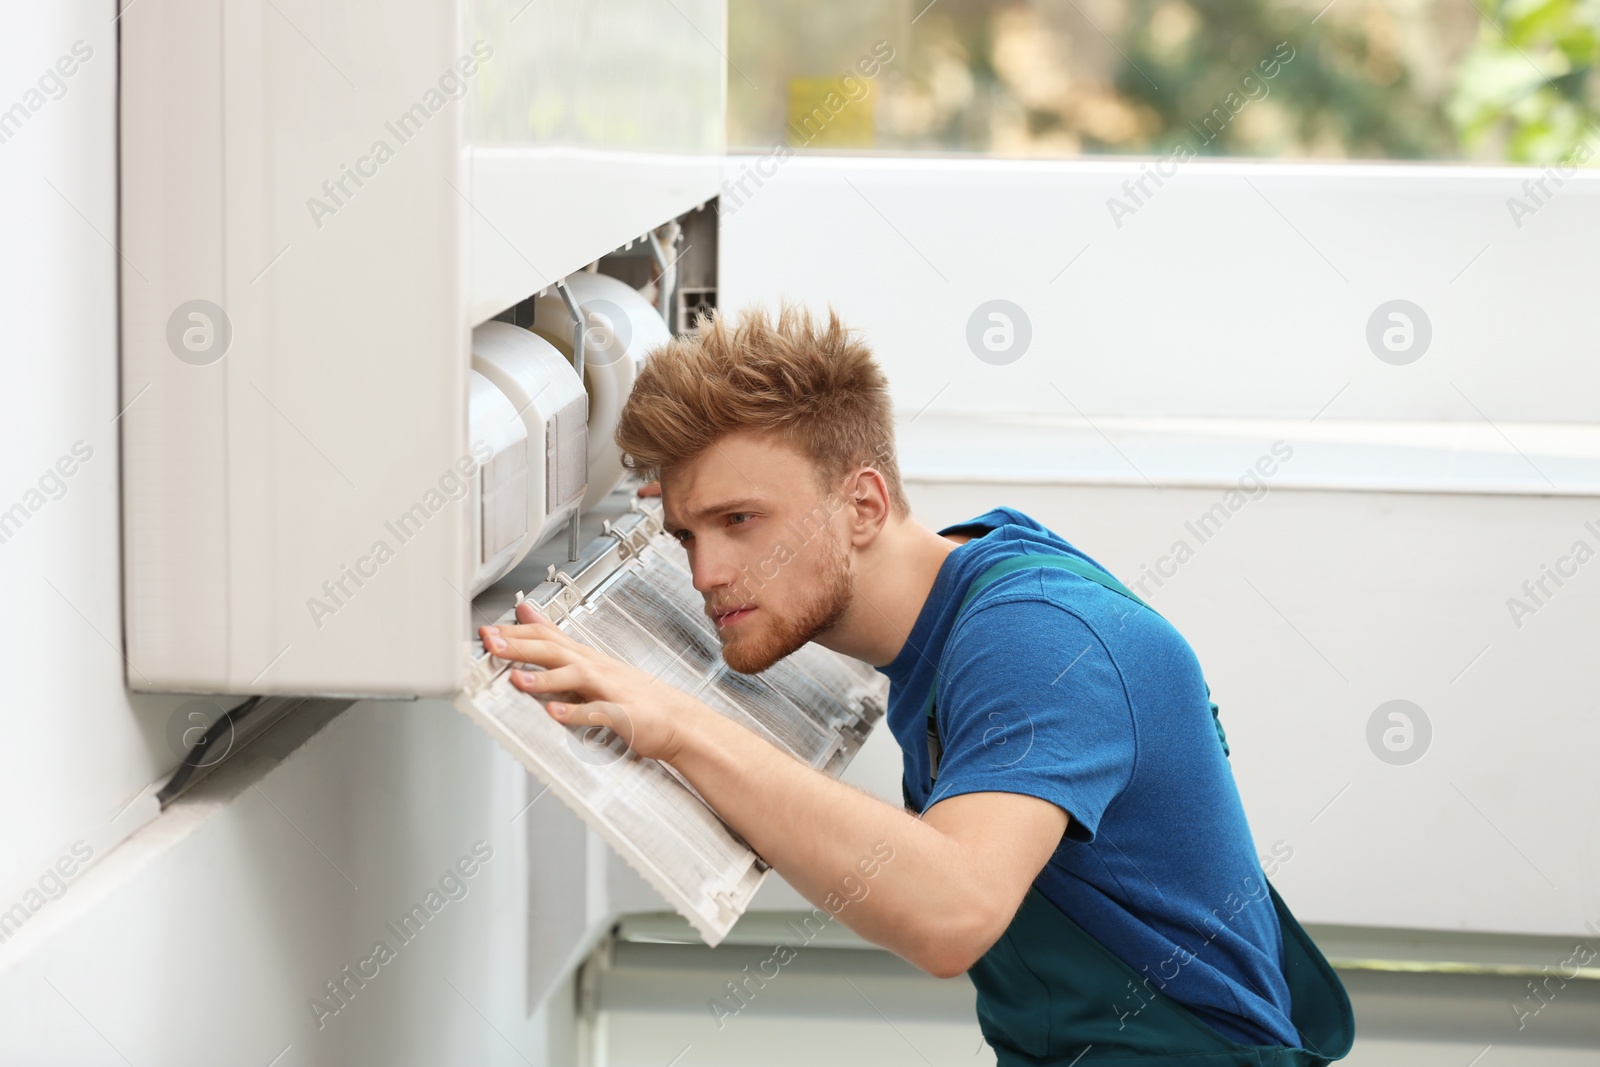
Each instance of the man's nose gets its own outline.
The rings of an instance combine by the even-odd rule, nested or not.
[[[703,546],[697,546],[694,556],[690,562],[693,586],[700,593],[707,594],[716,589],[730,585],[737,576],[737,570],[726,553],[715,551],[706,551]]]

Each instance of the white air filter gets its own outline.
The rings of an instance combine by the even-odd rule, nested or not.
[[[507,397],[529,436],[529,453],[526,544],[517,552],[517,560],[564,528],[581,503],[587,481],[588,404],[581,383],[567,359],[542,337],[510,323],[494,321],[477,326],[472,335],[472,369],[487,378]]]
[[[620,451],[612,438],[638,370],[650,352],[671,340],[670,330],[654,306],[626,283],[602,274],[579,272],[564,280],[584,316],[584,379],[590,395],[588,456],[589,486],[582,505],[583,512],[593,507],[619,484],[624,474]],[[535,300],[533,329],[554,344],[570,361],[573,351],[573,321],[560,295],[552,289]]]
[[[537,587],[529,598],[569,636],[631,664],[695,697],[801,761],[835,778],[842,773],[886,708],[889,679],[866,664],[810,643],[759,676],[728,670],[703,602],[681,560],[683,548],[661,531],[658,505],[614,521],[607,536],[590,544],[576,573]],[[558,723],[539,699],[510,685],[509,664],[472,647],[468,686],[458,695],[455,705],[504,745],[648,881],[715,947],[747,907],[769,868],[669,765],[638,757],[612,730]]]

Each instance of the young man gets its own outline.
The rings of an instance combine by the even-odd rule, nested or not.
[[[1248,1048],[1256,1063],[1326,1063],[1298,1048],[1313,1038],[1339,1045],[1349,1009],[1335,978],[1266,885],[1196,658],[1183,638],[1156,613],[1100,581],[1094,560],[1022,513],[1003,507],[935,533],[912,518],[896,464],[888,383],[865,346],[830,315],[825,325],[787,306],[774,322],[751,312],[734,324],[717,317],[654,353],[640,373],[616,434],[629,468],[659,478],[666,530],[682,544],[730,668],[756,674],[811,641],[874,665],[892,679],[887,723],[904,752],[906,810],[820,774],[697,700],[568,637],[524,604],[517,626],[482,629],[485,646],[499,656],[547,669],[513,672],[513,684],[532,694],[578,693],[584,703],[547,705],[561,722],[612,726],[641,755],[671,763],[751,846],[806,898],[819,904],[874,856],[871,892],[838,913],[844,925],[939,978],[969,973],[978,991],[979,1024],[1004,1063],[1068,1063],[1091,1047],[1121,1063],[1234,1064]],[[1302,1036],[1288,974],[1316,972],[1326,1025]]]

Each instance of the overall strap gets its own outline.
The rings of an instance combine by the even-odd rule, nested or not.
[[[1141,606],[1154,610],[1112,575],[1075,556],[1059,554],[1025,553],[998,562],[985,569],[970,585],[957,611],[958,616],[978,593],[1002,577],[1021,570],[1042,567],[1053,567],[1069,571],[1094,582],[1133,601]],[[930,768],[930,786],[936,779],[942,748],[936,717],[937,670],[930,685],[926,706],[927,738]],[[1219,706],[1211,700],[1208,682],[1205,687],[1217,736],[1225,758],[1231,754],[1219,715]]]

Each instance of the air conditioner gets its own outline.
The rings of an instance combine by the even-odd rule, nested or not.
[[[401,0],[374,14],[342,3],[239,5],[167,0],[120,15],[123,585],[128,685],[135,690],[249,695],[450,696],[465,682],[460,651],[480,615],[499,616],[505,604],[473,604],[541,544],[581,547],[571,516],[598,506],[622,475],[607,426],[626,397],[632,364],[618,355],[666,340],[679,286],[715,290],[716,198],[721,179],[726,71],[714,42],[726,37],[725,0],[692,0],[664,6]],[[576,374],[574,337],[590,340],[588,373]]]

